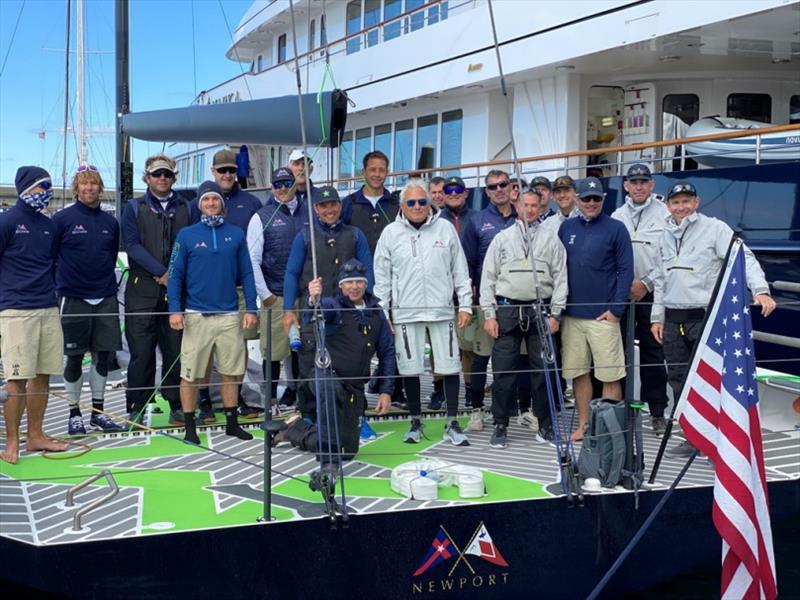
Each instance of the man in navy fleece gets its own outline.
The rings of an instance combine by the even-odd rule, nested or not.
[[[64,370],[65,390],[69,403],[68,429],[69,435],[85,435],[86,431],[79,404],[83,380],[82,360],[86,352],[91,352],[93,360],[89,372],[89,381],[92,394],[92,412],[89,423],[90,428],[104,432],[118,432],[124,428],[103,413],[105,388],[111,356],[122,347],[117,296],[116,265],[120,233],[116,218],[100,208],[103,181],[95,166],[81,165],[73,178],[72,191],[77,202],[54,215],[53,222],[56,226],[57,259],[56,284],[61,306],[61,319],[64,336],[64,353],[67,358]]]
[[[619,322],[625,311],[634,274],[632,244],[625,225],[603,213],[604,194],[601,182],[595,177],[586,177],[577,186],[579,215],[565,220],[559,230],[559,236],[567,252],[568,297],[562,325],[562,364],[564,376],[572,379],[579,420],[578,425],[572,436],[573,441],[580,441],[589,416],[589,402],[592,396],[591,367],[593,363],[595,377],[603,383],[603,398],[622,400],[620,380],[625,376],[625,363]]]
[[[201,222],[182,230],[178,235],[170,262],[168,290],[170,328],[184,331],[181,348],[181,373],[180,394],[185,426],[185,440],[196,444],[200,443],[195,424],[197,385],[207,383],[209,361],[215,355],[222,382],[222,398],[226,420],[226,434],[245,440],[252,439],[252,435],[242,430],[237,421],[237,389],[246,369],[246,356],[242,329],[254,328],[257,323],[257,298],[254,278],[244,233],[241,228],[224,221],[224,192],[215,182],[206,181],[198,189],[198,201],[201,211]],[[247,312],[239,320],[237,285],[243,286]]]

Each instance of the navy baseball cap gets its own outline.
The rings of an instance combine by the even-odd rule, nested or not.
[[[279,181],[290,181],[294,182],[295,178],[292,172],[288,169],[284,167],[281,167],[273,171],[271,178],[272,183]]]
[[[341,202],[338,192],[333,186],[322,186],[314,189],[312,195],[312,204],[315,205],[326,202],[333,201]]]
[[[448,177],[445,181],[443,188],[451,187],[461,187],[467,189],[464,181],[461,177],[455,176],[451,176],[453,177]]]
[[[681,194],[687,194],[691,196],[696,197],[697,193],[695,186],[687,181],[682,181],[674,184],[669,190],[667,196],[667,201],[674,196]]]
[[[633,164],[628,170],[626,176],[626,180],[630,181],[639,180],[652,180],[652,175],[650,170],[648,166],[644,164]]]
[[[541,185],[545,187],[550,190],[552,190],[553,186],[548,178],[543,176],[538,176],[533,179],[530,185],[531,189],[532,188],[538,185]]]
[[[605,197],[602,184],[598,178],[594,177],[586,177],[579,182],[576,188],[577,194],[581,199],[589,197]]]

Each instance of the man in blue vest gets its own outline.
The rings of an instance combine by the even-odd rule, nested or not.
[[[145,196],[131,200],[125,207],[120,223],[123,243],[128,255],[129,269],[125,292],[126,329],[125,333],[130,353],[126,398],[127,406],[131,419],[141,423],[147,403],[155,396],[156,347],[160,350],[162,359],[161,372],[158,388],[170,406],[169,423],[176,425],[184,424],[179,392],[181,332],[169,327],[167,296],[168,266],[174,242],[180,230],[193,222],[189,203],[172,190],[177,173],[175,160],[165,155],[157,154],[146,159],[143,180],[148,186]]]
[[[68,431],[70,435],[85,435],[86,431],[79,404],[83,380],[82,360],[86,352],[91,352],[93,360],[89,372],[89,381],[92,394],[92,412],[89,423],[92,429],[107,432],[119,432],[124,428],[103,413],[105,388],[111,356],[122,347],[117,294],[116,263],[119,246],[119,226],[115,218],[101,209],[102,179],[96,167],[81,165],[73,178],[72,189],[76,203],[54,214],[53,222],[56,226],[57,256],[56,283],[61,305],[62,330],[64,334],[66,362],[64,370],[65,390],[69,404]]]
[[[271,361],[271,390],[270,399],[276,399],[281,362],[291,356],[293,364],[292,374],[296,375],[298,370],[296,354],[291,353],[287,334],[282,325],[283,317],[284,279],[291,246],[296,235],[300,230],[308,228],[309,215],[306,201],[296,197],[294,193],[294,174],[288,169],[282,166],[272,173],[272,195],[264,206],[251,218],[247,233],[248,247],[253,268],[258,296],[263,310],[261,322],[261,351],[265,361]],[[280,403],[291,405],[295,402],[296,391],[292,384],[288,384]],[[268,327],[271,331],[271,346],[269,354],[266,346]]]
[[[8,396],[3,408],[7,442],[0,458],[14,465],[19,460],[19,428],[23,410],[27,410],[26,450],[31,451],[45,450],[51,452],[65,451],[68,445],[45,435],[42,428],[49,392],[49,377],[62,372],[63,338],[58,313],[53,269],[56,253],[55,225],[41,211],[46,208],[52,196],[52,184],[50,176],[44,169],[33,166],[23,166],[16,172],[15,185],[19,199],[15,206],[0,214],[0,343]]]

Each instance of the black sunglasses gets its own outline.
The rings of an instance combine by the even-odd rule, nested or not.
[[[353,265],[353,264],[347,263],[341,267],[345,274],[351,274],[355,272],[359,274],[366,275],[367,271],[366,267],[362,264]]]
[[[40,187],[46,191],[52,188],[52,182],[49,180],[44,180],[38,184],[39,186]]]
[[[161,169],[150,173],[150,176],[154,178],[174,178],[174,173],[168,170]]]
[[[459,186],[456,186],[452,187],[448,187],[444,189],[444,194],[449,195],[456,195],[464,193],[465,189],[464,187]]]
[[[214,169],[217,173],[226,174],[235,174],[237,170],[235,167],[219,167]]]
[[[503,189],[504,189],[509,185],[509,181],[498,182],[500,183],[491,184],[487,184],[486,187],[489,190],[494,191],[498,189],[498,188]]]
[[[603,202],[603,197],[599,196],[589,196],[584,198],[580,198],[581,201],[587,203],[592,202],[599,203]]]
[[[696,195],[696,190],[694,186],[690,184],[681,184],[673,186],[670,192],[670,196],[682,193],[686,193],[692,195]]]
[[[280,181],[275,181],[272,185],[273,189],[289,189],[294,185],[294,181],[288,180],[284,180]]]
[[[411,208],[415,207],[418,203],[420,207],[424,207],[428,204],[428,200],[423,198],[424,199],[412,199],[406,200],[406,205]]]

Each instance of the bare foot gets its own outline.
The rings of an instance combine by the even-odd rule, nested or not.
[[[5,449],[0,456],[0,459],[10,464],[17,464],[19,457],[19,445],[18,441],[7,440],[7,444]]]
[[[42,438],[35,438],[33,439],[29,438],[26,443],[26,451],[37,451],[62,452],[68,449],[69,445],[65,442],[48,437],[44,437]]]

